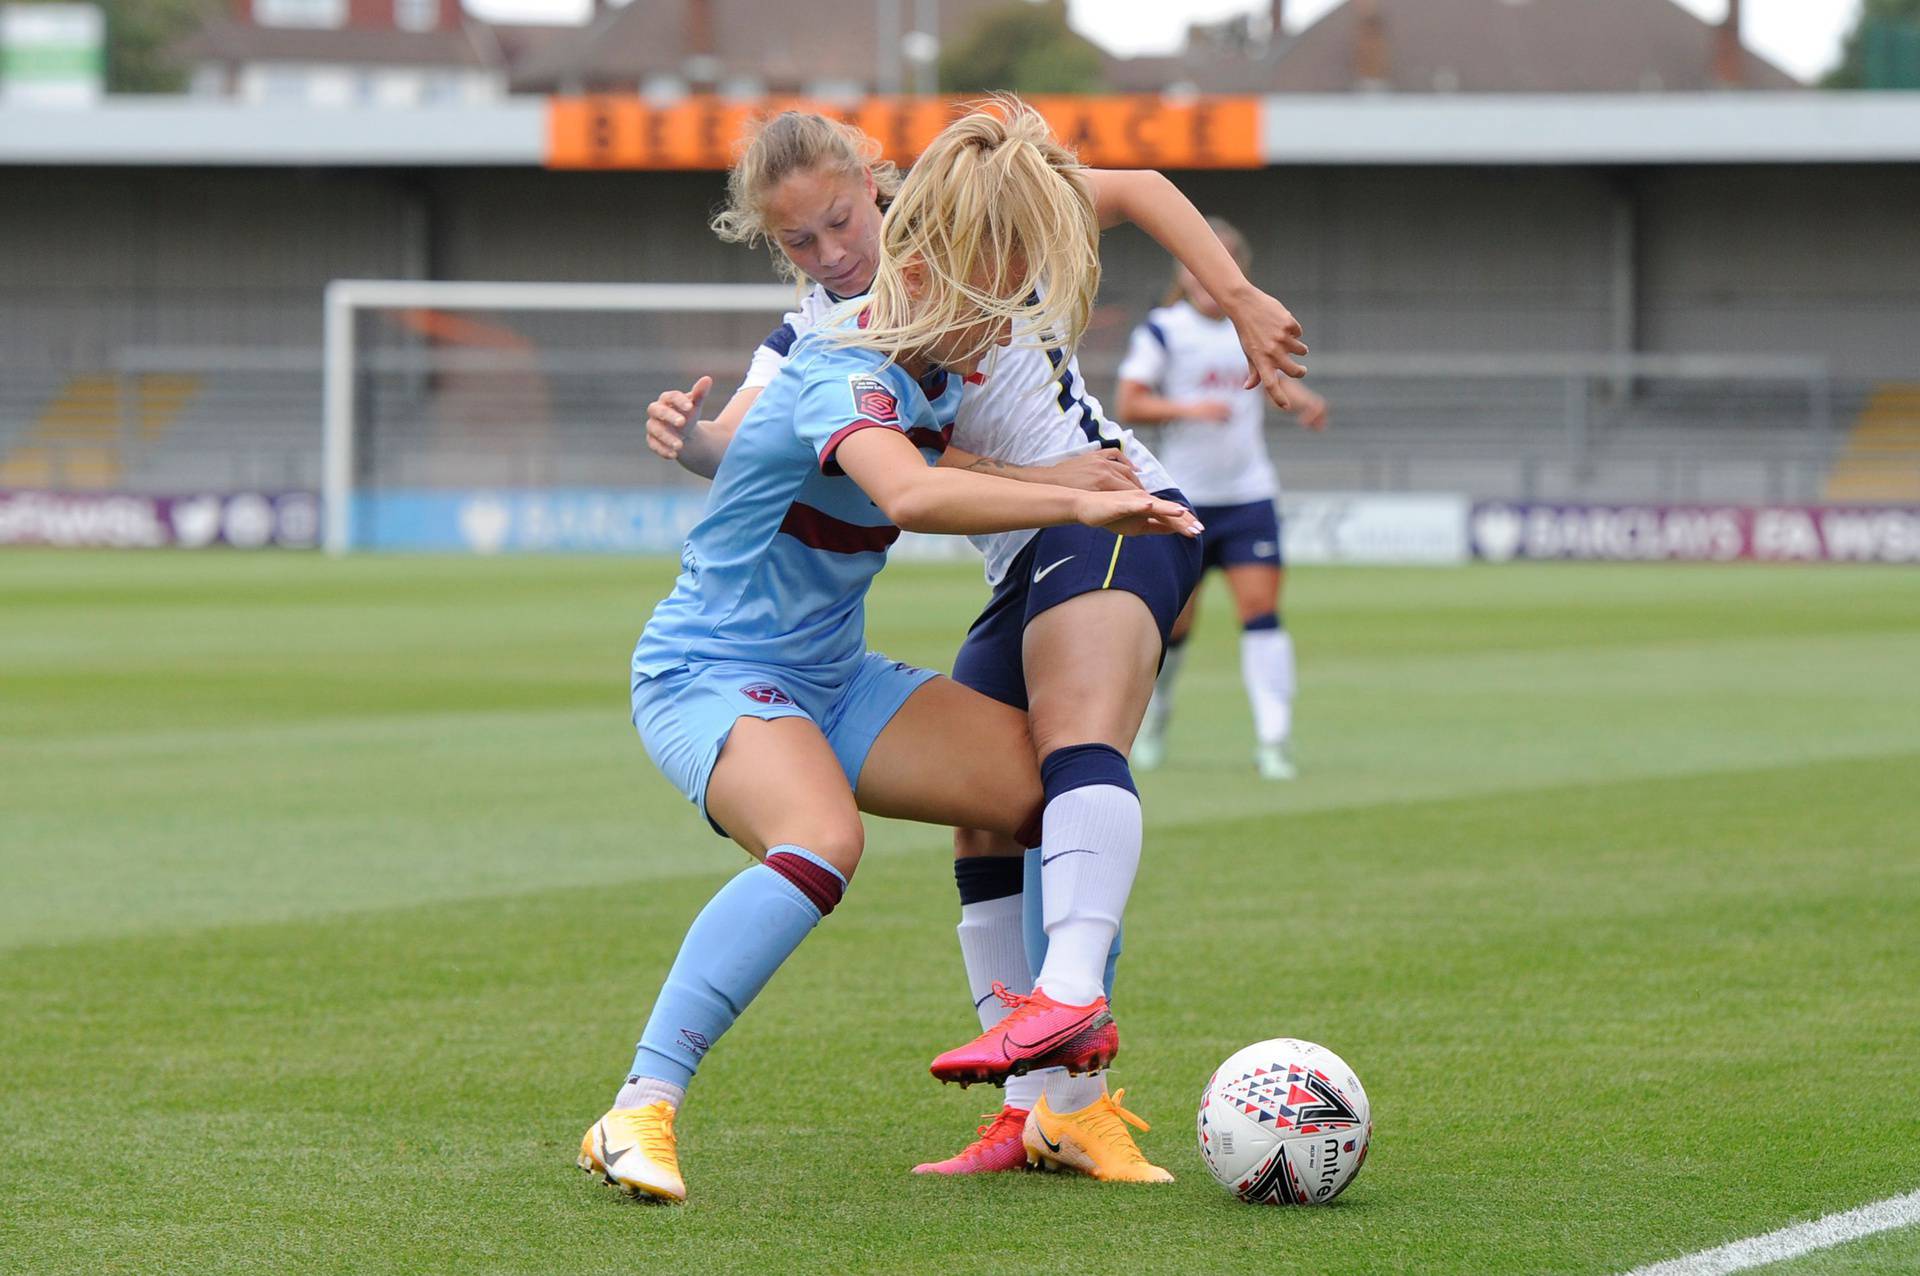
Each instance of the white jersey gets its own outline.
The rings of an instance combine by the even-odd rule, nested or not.
[[[1152,311],[1132,335],[1119,378],[1152,386],[1163,397],[1178,400],[1211,399],[1229,402],[1233,414],[1227,422],[1177,421],[1167,423],[1158,441],[1165,463],[1187,497],[1197,505],[1233,505],[1269,500],[1278,494],[1278,482],[1264,439],[1265,395],[1260,389],[1243,389],[1248,361],[1230,319],[1209,319],[1184,300]]]
[[[1175,486],[1166,469],[1134,435],[1106,418],[1097,399],[1088,392],[1075,356],[1034,346],[1015,346],[992,351],[979,373],[967,378],[951,442],[963,451],[1017,465],[1046,465],[1102,446],[1120,449],[1134,465],[1144,488],[1155,492]],[[786,360],[788,349],[841,301],[816,284],[755,351],[743,389],[769,384]],[[996,585],[1035,532],[1023,530],[968,537],[984,556],[988,583]]]

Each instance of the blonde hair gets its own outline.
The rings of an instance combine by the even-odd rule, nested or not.
[[[766,201],[776,186],[794,172],[825,169],[851,178],[871,174],[879,204],[884,208],[900,187],[902,177],[894,163],[881,157],[880,143],[854,126],[822,115],[790,110],[760,121],[749,133],[738,160],[729,172],[727,206],[710,221],[710,229],[724,241],[751,245],[765,240],[776,269],[789,278],[802,282],[800,273],[775,242],[766,223]]]
[[[988,106],[949,124],[918,159],[883,220],[879,267],[867,302],[864,330],[842,330],[835,340],[883,351],[892,359],[921,352],[940,335],[984,321],[1010,319],[1015,342],[1057,350],[1076,346],[1087,325],[1099,283],[1098,229],[1089,185],[1075,154],[1054,140],[1042,116],[1014,97],[995,97]],[[974,350],[948,353],[951,360],[984,356],[994,345],[990,334]],[[917,271],[925,285],[918,296],[909,295],[907,275]]]
[[[1207,223],[1239,267],[1243,274],[1250,272],[1252,261],[1251,249],[1244,235],[1234,226],[1219,216],[1208,216]],[[1174,267],[1168,289],[1162,300],[1161,305],[1172,305],[1186,298],[1186,290],[1182,282],[1184,268],[1177,262]]]

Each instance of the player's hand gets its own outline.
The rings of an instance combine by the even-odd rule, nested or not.
[[[687,391],[666,391],[648,405],[646,422],[648,447],[663,459],[678,460],[684,443],[685,431],[698,420],[698,406],[714,384],[711,376],[703,376]]]
[[[1038,467],[1048,483],[1089,492],[1141,490],[1142,485],[1132,462],[1119,449],[1102,447],[1043,467]]]
[[[1143,491],[1091,492],[1083,494],[1078,504],[1077,520],[1084,525],[1103,528],[1127,536],[1166,533],[1197,537],[1204,528],[1191,512],[1177,503],[1159,499]]]
[[[1198,399],[1189,401],[1183,405],[1183,419],[1212,423],[1226,423],[1231,419],[1233,408],[1229,402],[1217,399]]]
[[[1303,385],[1294,385],[1287,388],[1293,403],[1292,410],[1299,425],[1310,431],[1321,432],[1328,427],[1330,416],[1328,404],[1324,397]]]
[[[1308,353],[1300,323],[1280,301],[1254,288],[1228,311],[1248,360],[1249,368],[1245,388],[1263,388],[1271,401],[1283,411],[1292,408],[1291,391],[1284,378],[1303,378],[1308,371],[1298,358]]]

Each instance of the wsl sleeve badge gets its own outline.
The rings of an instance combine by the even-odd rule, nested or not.
[[[1200,1100],[1196,1124],[1200,1154],[1216,1181],[1244,1202],[1260,1204],[1323,1204],[1334,1199],[1351,1183],[1365,1161],[1371,1134],[1370,1104],[1358,1077],[1339,1056],[1317,1044],[1283,1037],[1246,1047],[1228,1058],[1208,1080]]]
[[[900,422],[898,402],[893,390],[880,378],[864,373],[850,375],[849,382],[854,408],[857,416],[884,426],[898,426]]]

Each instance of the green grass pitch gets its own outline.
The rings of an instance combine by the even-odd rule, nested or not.
[[[1227,603],[1216,584],[1189,664],[1168,767],[1143,781],[1149,835],[1118,987],[1125,1046],[1114,1079],[1154,1128],[1142,1144],[1180,1180],[1164,1190],[1034,1175],[923,1182],[906,1168],[959,1144],[998,1091],[941,1089],[925,1062],[974,1031],[952,930],[958,912],[943,831],[876,821],[852,892],[709,1059],[681,1124],[686,1208],[632,1205],[572,1168],[579,1133],[605,1107],[685,924],[741,861],[652,770],[626,719],[626,658],[670,566],[643,561],[14,554],[0,556],[0,1272],[917,1272],[1610,1273],[1920,1187],[1920,575],[1896,569],[1511,567],[1421,572],[1302,569],[1286,607],[1301,653],[1297,784],[1257,783]],[[1326,1042],[1356,1065],[1376,1105],[1374,1154],[1352,1190],[1325,1210],[1244,1208],[1213,1186],[1194,1152],[1193,1101],[1212,1065],[1245,1042],[1286,1033]],[[943,666],[983,594],[976,567],[897,565],[875,586],[871,637],[893,656]],[[1907,1231],[1806,1259],[1789,1272],[1914,1271],[1920,1239]]]

